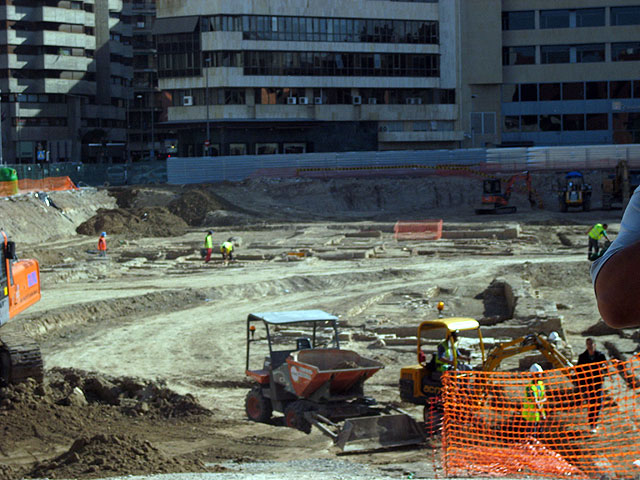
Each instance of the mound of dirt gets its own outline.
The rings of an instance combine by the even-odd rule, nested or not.
[[[126,209],[119,208],[111,210],[101,209],[92,217],[77,227],[77,233],[87,235],[96,235],[105,230],[109,235],[117,234],[125,234],[130,237],[165,237],[182,235],[187,231],[188,226],[183,219],[162,207],[150,207],[148,208]]]
[[[126,435],[108,435],[101,434],[90,437],[83,437],[76,440],[68,451],[50,461],[39,463],[27,474],[32,477],[67,478],[76,478],[80,476],[89,478],[102,476],[124,471],[129,475],[143,474],[151,471],[159,473],[173,473],[202,471],[206,470],[203,463],[198,460],[182,460],[166,458],[158,449],[148,442]]]
[[[183,219],[191,226],[201,226],[208,212],[219,210],[225,208],[215,198],[208,193],[206,189],[194,189],[187,189],[180,197],[172,201],[168,206],[169,211],[175,215]]]

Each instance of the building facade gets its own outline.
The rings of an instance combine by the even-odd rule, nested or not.
[[[321,2],[260,0],[248,3],[229,0],[195,0],[187,2],[158,0],[158,17],[154,31],[157,41],[159,88],[169,95],[168,123],[175,133],[180,156],[291,153],[361,150],[391,150],[459,147],[464,138],[456,92],[459,88],[457,48],[459,31],[458,1],[416,1],[328,0]]]
[[[132,65],[130,3],[122,0],[5,0],[0,3],[0,20],[4,27],[0,32],[1,53],[0,86],[2,93],[2,149],[5,163],[25,163],[70,161],[99,162],[121,161],[126,158],[126,124],[127,102],[131,95]]]

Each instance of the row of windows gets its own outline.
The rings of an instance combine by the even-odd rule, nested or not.
[[[539,10],[539,29],[594,27],[606,26],[606,8],[585,8],[581,9],[565,9]],[[531,9],[524,11],[502,12],[502,30],[516,30],[535,29],[536,11]],[[640,25],[640,5],[638,6],[610,7],[610,26]]]
[[[631,81],[627,80],[624,81],[609,81],[552,83],[530,84],[506,84],[502,86],[502,102],[527,102],[546,101],[579,100],[622,99],[636,98],[640,99],[640,80]]]
[[[47,70],[15,69],[10,69],[8,70],[0,70],[0,78],[36,79],[52,78],[56,79],[75,80],[95,81],[95,72],[79,71],[68,71],[45,69]]]
[[[94,28],[82,25],[47,22],[14,21],[7,21],[3,29],[9,29],[17,32],[26,31],[32,31],[36,32],[47,31],[51,31],[82,34],[93,36],[94,34]]]
[[[67,126],[67,117],[48,117],[38,116],[36,117],[22,117],[18,118],[14,117],[12,119],[12,124],[14,127],[19,125],[23,127],[29,127],[52,126]]]
[[[35,56],[48,55],[56,55],[71,56],[93,58],[94,54],[94,49],[77,48],[57,46],[37,46],[20,44],[22,45],[14,45],[0,44],[0,53],[6,54],[29,55]]]
[[[87,12],[93,12],[94,7],[92,3],[87,3],[77,0],[40,0],[37,6],[43,6],[76,10],[83,10]],[[33,0],[6,0],[6,5],[34,7],[34,4]]]
[[[358,94],[353,94],[351,89],[345,88],[313,89],[312,96],[307,97],[307,90],[303,88],[255,88],[254,93],[255,104],[269,105],[306,104],[346,104],[351,105],[355,103],[392,105],[391,104],[415,105],[428,104],[455,104],[455,89],[359,89]],[[226,89],[210,88],[207,95],[206,89],[191,89],[174,90],[169,93],[172,106],[195,105],[212,105],[245,104],[245,89]]]
[[[217,15],[210,17],[202,17],[201,26],[202,31],[242,31],[244,40],[303,41],[389,43],[437,44],[439,40],[438,21],[395,20],[311,17],[271,16],[241,15]]]
[[[609,130],[609,121],[607,113],[580,113],[578,114],[553,114],[506,116],[503,119],[503,132],[507,133],[520,132],[577,131],[588,131]],[[635,130],[640,129],[640,113],[613,113],[612,117],[613,129],[617,131],[626,130]]]
[[[573,63],[583,63],[604,62],[606,58],[605,51],[605,44],[585,44],[581,45],[546,45],[540,46],[540,64]],[[502,62],[504,66],[536,64],[536,46],[518,46],[516,47],[503,47],[503,55]],[[621,42],[611,44],[611,61],[615,62],[626,61],[640,61],[640,42]]]

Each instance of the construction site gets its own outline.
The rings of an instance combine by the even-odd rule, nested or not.
[[[597,311],[587,257],[587,233],[595,223],[607,223],[611,240],[618,232],[623,204],[634,185],[608,185],[612,172],[590,171],[571,176],[554,172],[484,178],[449,171],[429,176],[371,176],[364,178],[267,178],[209,184],[71,188],[60,191],[18,193],[0,198],[0,226],[5,233],[6,271],[23,259],[38,260],[41,298],[13,316],[0,330],[5,345],[14,338],[39,348],[43,366],[21,373],[8,346],[0,362],[5,385],[0,391],[0,479],[39,478],[113,478],[130,475],[206,473],[215,478],[444,478],[448,477],[633,478],[640,472],[640,437],[638,429],[637,331],[607,328]],[[548,400],[544,417],[534,433],[520,431],[517,425],[530,366],[542,365]],[[429,360],[450,332],[457,332],[473,371],[428,381]],[[591,374],[602,375],[605,392],[597,426],[588,424],[589,407],[580,383]],[[574,369],[589,336],[609,360],[597,374]],[[203,243],[208,230],[213,232],[213,253],[208,263],[203,262]],[[223,261],[218,246],[227,240],[234,245],[233,260]],[[101,233],[106,232],[107,255],[100,255],[96,246]]]

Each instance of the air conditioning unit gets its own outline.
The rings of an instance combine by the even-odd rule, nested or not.
[[[287,104],[290,105],[294,105],[298,102],[295,101],[297,100],[296,97],[287,97]]]
[[[324,102],[322,102],[322,97],[314,97],[314,104],[319,105],[320,105]]]
[[[368,104],[373,105],[377,104],[377,98],[373,97],[375,98],[368,98]]]
[[[193,104],[193,97],[191,96],[184,96],[183,99],[183,105],[186,106],[192,106]]]
[[[362,99],[361,96],[353,96],[352,99],[352,104],[355,105],[359,105],[362,103]]]
[[[302,105],[306,105],[309,104],[309,100],[308,97],[298,97],[298,103]]]

